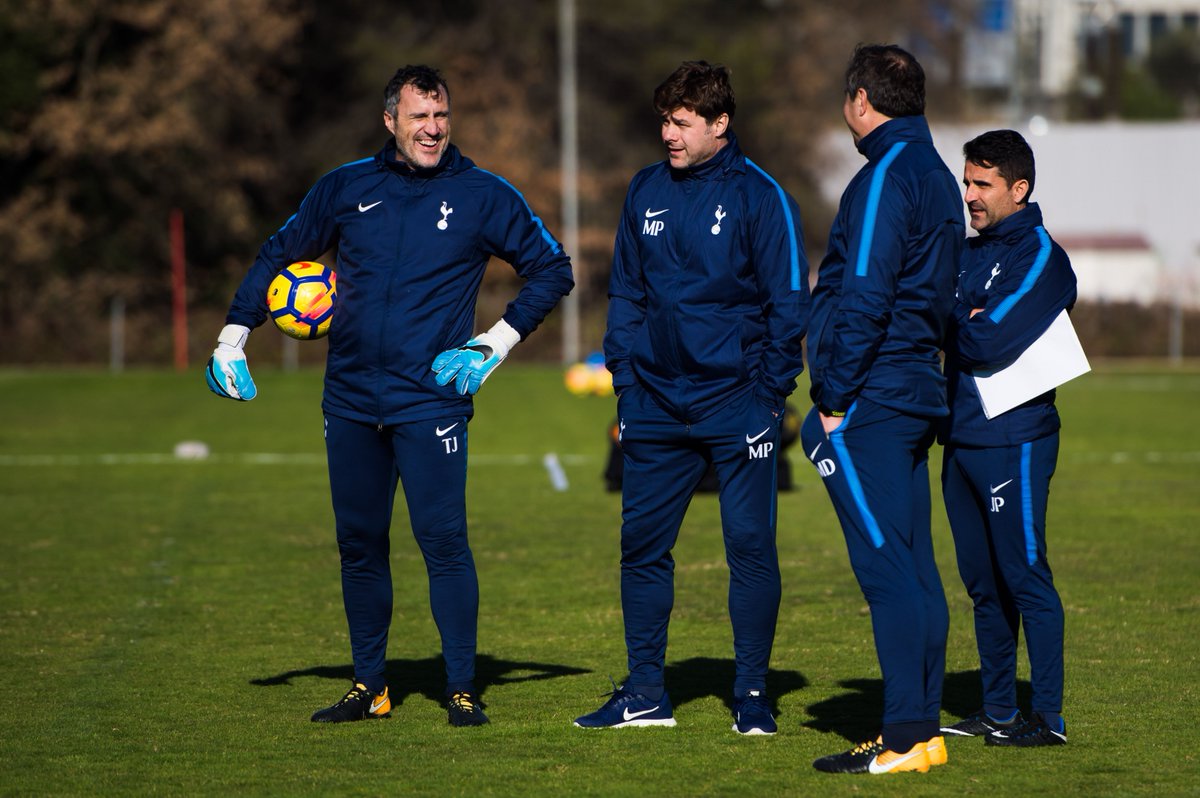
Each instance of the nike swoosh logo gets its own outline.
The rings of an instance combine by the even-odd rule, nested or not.
[[[809,455],[809,459],[814,462],[817,453],[823,444],[823,441],[819,442]]]
[[[1014,480],[1012,479],[1004,482],[999,485],[994,486],[990,486],[990,490],[993,495],[1010,483]]]
[[[435,430],[436,436],[440,437],[444,435],[455,428],[461,422],[455,422],[455,423],[445,428],[437,427]]]
[[[380,204],[383,201],[377,201],[369,205],[364,205],[360,202],[358,206],[358,212],[364,212],[369,210]]]
[[[878,756],[871,758],[869,765],[869,772],[875,774],[886,773],[897,768],[904,763],[920,754],[924,753],[924,749],[917,749],[904,756],[894,760],[886,767],[877,766]]]
[[[757,435],[753,437],[746,435],[746,443],[751,444],[755,442],[769,432],[771,428],[769,426]]]
[[[625,721],[628,721],[655,711],[660,708],[656,706],[650,709],[636,712],[631,712],[627,707],[622,714]]]
[[[645,218],[650,219],[667,212],[669,209],[664,209],[652,212],[648,207],[645,213]]]
[[[372,702],[369,712],[373,714],[381,708],[382,708],[387,700],[385,696],[380,696]]]

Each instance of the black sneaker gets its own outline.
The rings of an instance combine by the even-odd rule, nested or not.
[[[945,735],[964,736],[984,736],[1000,731],[1011,731],[1021,726],[1024,722],[1019,710],[1010,721],[1004,722],[997,721],[988,715],[984,710],[980,709],[976,712],[954,724],[940,727],[941,733]]]
[[[314,722],[343,722],[356,721],[368,718],[377,718],[386,716],[392,708],[386,685],[382,693],[377,694],[370,691],[362,683],[356,683],[335,705],[316,711],[310,719]]]
[[[458,727],[479,726],[486,724],[489,720],[482,710],[484,705],[475,694],[467,691],[457,691],[447,698],[448,721],[450,725]]]
[[[1064,721],[1060,731],[1053,730],[1040,715],[1035,714],[1033,719],[1024,723],[1015,729],[997,731],[987,735],[984,742],[988,745],[1018,747],[1033,747],[1057,745],[1065,745],[1067,741]]]
[[[820,771],[830,773],[868,773],[871,764],[877,756],[886,750],[880,737],[875,740],[866,741],[845,752],[820,758],[813,762],[813,767]]]

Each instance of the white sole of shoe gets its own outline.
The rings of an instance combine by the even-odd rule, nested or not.
[[[572,723],[576,727],[589,729],[645,727],[672,727],[676,726],[676,721],[673,717],[665,719],[636,719],[608,726],[599,726],[595,727],[587,726],[583,726],[578,723]]]

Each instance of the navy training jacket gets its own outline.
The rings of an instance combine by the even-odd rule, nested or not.
[[[946,366],[951,412],[942,433],[943,442],[968,446],[1015,446],[1050,434],[1060,428],[1054,389],[989,420],[985,417],[972,373],[977,368],[995,369],[1011,362],[1042,334],[1062,311],[1072,308],[1077,298],[1076,277],[1065,252],[1046,232],[1038,203],[1031,203],[967,241],[961,260],[956,303],[946,353]],[[984,312],[969,316],[974,308],[982,308]]]
[[[616,236],[604,352],[618,394],[637,382],[667,411],[683,422],[700,421],[751,390],[765,406],[781,411],[803,369],[802,346],[810,309],[808,271],[798,206],[776,181],[743,154],[732,131],[728,143],[707,161],[692,169],[674,170],[666,160],[642,169],[631,182]]]
[[[953,304],[954,282],[964,235],[962,201],[957,182],[936,151],[924,116],[889,119],[858,142],[857,148],[868,160],[843,192],[813,293],[813,321],[809,344],[811,398],[817,406],[834,411],[847,411],[859,396],[900,412],[935,417],[947,415],[945,384],[939,355]]]
[[[386,425],[423,420],[456,413],[472,415],[472,397],[459,396],[452,385],[437,386],[431,364],[438,353],[465,343],[473,334],[476,299],[488,260],[494,255],[512,264],[525,283],[502,317],[525,339],[574,285],[569,258],[516,189],[502,178],[479,168],[451,144],[436,168],[413,170],[395,159],[395,141],[390,141],[376,156],[344,164],[325,175],[312,187],[295,214],[264,244],[234,297],[226,322],[255,328],[267,319],[266,292],[273,277],[292,262],[315,259],[337,246],[338,301],[330,331],[322,410],[329,414],[361,422]]]

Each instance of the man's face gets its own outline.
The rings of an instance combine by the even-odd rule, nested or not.
[[[1028,193],[1028,181],[1021,179],[1010,186],[1005,178],[1000,175],[997,167],[985,167],[967,161],[964,168],[963,182],[965,189],[964,200],[969,210],[971,227],[979,232],[996,224],[1024,207],[1021,203]]]
[[[671,168],[682,169],[693,167],[703,163],[709,159],[728,142],[722,137],[728,127],[728,115],[722,114],[710,124],[705,119],[689,109],[680,106],[662,117],[662,139],[667,148],[668,158]]]
[[[437,165],[449,144],[450,136],[450,113],[448,97],[444,89],[436,93],[423,93],[409,83],[401,88],[394,117],[384,112],[384,124],[395,139],[398,159],[406,163],[413,168],[430,168]]]
[[[845,95],[843,106],[843,117],[849,129],[856,144],[870,130],[865,118],[866,99],[867,97],[865,89],[859,88],[854,95]]]

